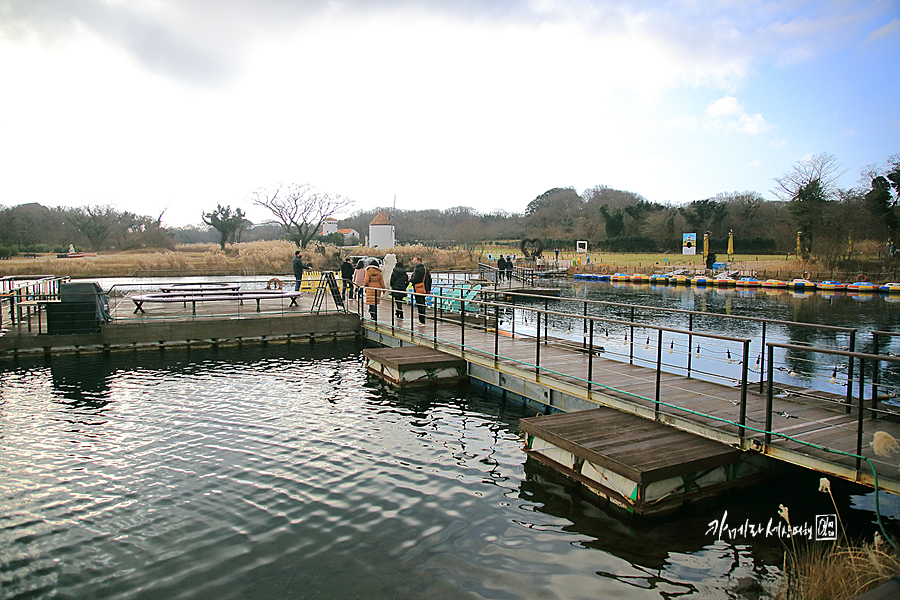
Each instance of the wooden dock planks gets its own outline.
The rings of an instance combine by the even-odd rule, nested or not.
[[[589,410],[522,419],[519,426],[525,433],[537,436],[581,458],[622,474],[635,481],[645,484],[735,462],[741,454],[740,450],[643,418],[609,408],[598,408]]]

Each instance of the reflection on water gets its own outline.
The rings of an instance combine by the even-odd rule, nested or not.
[[[745,578],[771,586],[782,562],[781,542],[770,538],[716,539],[707,528],[727,510],[731,521],[777,519],[777,505],[784,502],[800,520],[831,509],[814,475],[790,471],[782,478],[661,520],[639,521],[604,506],[588,492],[573,488],[543,467],[525,462],[517,427],[523,408],[467,390],[400,391],[368,376],[356,345],[344,344],[295,345],[74,356],[7,364],[0,380],[0,444],[4,456],[0,492],[0,598],[449,598],[729,597]],[[872,513],[849,508],[871,497],[834,482],[845,523],[859,536],[872,535]]]

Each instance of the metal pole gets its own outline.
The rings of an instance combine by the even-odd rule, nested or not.
[[[590,396],[592,385],[593,352],[593,329],[594,323],[592,319],[589,324],[589,331],[588,362],[587,385],[588,399]]]
[[[634,313],[635,309],[633,305],[631,306],[630,317],[631,324],[630,327],[630,336],[629,359],[629,364],[633,364],[634,348]]]
[[[767,371],[768,383],[766,401],[766,414],[765,437],[765,442],[767,446],[771,443],[772,417],[774,380],[773,382],[773,359],[774,347],[768,346],[768,362]]]
[[[739,430],[739,434],[742,440],[745,435],[746,414],[749,370],[748,364],[749,358],[750,344],[750,340],[746,339],[743,344],[742,374],[741,375],[741,394],[739,422],[740,426]]]
[[[499,358],[499,330],[500,326],[499,311],[499,305],[495,303],[494,307],[495,311],[495,328],[494,345],[495,363]]]
[[[762,327],[760,357],[761,362],[760,369],[759,390],[761,394],[763,391],[763,387],[765,367],[766,339],[766,330],[767,322],[763,320]]]
[[[515,321],[516,323],[515,314],[515,295],[511,295],[512,315],[512,323],[511,336],[514,341],[515,338]]]
[[[461,312],[460,316],[461,330],[461,349],[465,349],[465,302],[461,296],[460,302],[460,306]]]
[[[540,366],[540,338],[541,316],[541,312],[537,310],[537,332],[538,334],[536,338],[536,364],[535,362],[536,369],[536,373],[539,372]]]
[[[861,458],[864,414],[864,384],[865,360],[860,356],[859,363],[859,398],[858,417],[856,459],[856,470],[859,471],[861,464]],[[848,382],[848,388],[851,386]]]
[[[871,389],[872,407],[873,409],[871,418],[876,421],[877,417],[878,390],[877,386],[879,373],[879,361],[873,361],[872,372],[873,370]],[[877,332],[872,332],[873,340],[873,354],[879,354],[879,341]]]
[[[583,312],[584,316],[583,323],[583,344],[586,344],[586,335],[588,327],[587,320],[587,307],[588,305],[586,301],[582,301],[583,303]]]
[[[852,382],[854,374],[854,364],[852,358],[850,358],[848,366],[848,380],[846,398],[845,400],[846,404],[846,414],[850,414],[852,407]],[[849,352],[855,352],[855,337],[856,331],[855,329],[850,332],[849,348]]]
[[[661,384],[661,372],[662,350],[662,339],[663,333],[661,329],[658,332],[657,354],[656,377],[656,389],[655,414],[658,419],[659,411],[660,394]]]
[[[549,315],[545,313],[544,322],[544,345],[547,345],[548,331]],[[548,301],[549,300],[545,299],[544,304],[544,310],[547,311],[548,309]],[[540,330],[539,333],[540,335]]]
[[[687,358],[687,376],[689,379],[691,375],[692,361],[692,337],[693,317],[693,313],[689,313],[689,330],[687,350],[688,357]]]

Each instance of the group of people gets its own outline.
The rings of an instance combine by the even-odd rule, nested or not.
[[[503,280],[504,278],[510,281],[512,280],[512,276],[514,265],[512,258],[508,255],[505,257],[501,254],[497,262],[498,272],[498,282]]]
[[[413,260],[413,269],[411,277],[401,260],[397,261],[389,277],[390,288],[385,284],[384,275],[377,259],[359,260],[354,268],[348,257],[341,266],[342,290],[343,298],[354,297],[359,301],[363,301],[363,294],[372,320],[377,319],[377,309],[382,291],[390,289],[396,318],[404,320],[404,304],[406,303],[407,287],[412,283],[419,324],[425,325],[425,295],[431,292],[432,280],[430,272],[424,265],[421,258],[417,256]]]

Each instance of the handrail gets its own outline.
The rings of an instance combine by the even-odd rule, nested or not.
[[[867,410],[872,413],[872,419],[877,419],[877,395],[872,393],[872,408],[865,407],[865,361],[871,361],[875,364],[886,362],[900,364],[900,357],[866,353],[805,346],[775,342],[768,342],[767,349],[769,358],[768,377],[769,382],[766,400],[766,429],[765,439],[767,445],[771,443],[772,433],[772,408],[774,392],[773,370],[774,348],[799,351],[812,352],[848,358],[851,365],[854,359],[859,360],[859,368],[857,418],[856,471],[859,472],[861,466],[862,440],[864,429],[864,415]],[[852,401],[849,392],[854,382],[848,378],[848,396]],[[847,414],[851,412],[852,407],[848,399]]]
[[[551,300],[559,302],[569,301],[583,304],[583,311],[586,315],[588,305],[602,305],[630,309],[632,321],[636,310],[683,314],[688,315],[689,319],[688,330],[693,332],[693,320],[695,316],[722,318],[761,323],[761,332],[759,361],[759,379],[758,383],[760,394],[764,389],[764,375],[766,364],[765,346],[767,334],[767,326],[771,324],[792,327],[803,327],[813,329],[846,333],[849,335],[848,348],[851,352],[855,350],[857,328],[788,321],[758,317],[726,314],[642,305],[578,298],[574,298],[533,294],[523,294],[510,291],[505,295],[530,300],[543,299],[546,303]],[[692,344],[692,332],[689,336],[688,344]],[[849,377],[852,378],[852,363],[850,367]],[[690,372],[690,356],[688,369]]]
[[[458,341],[444,339],[443,343],[457,346],[464,352],[476,352],[498,360],[512,361],[525,365],[539,377],[544,373],[563,375],[586,383],[588,398],[594,386],[653,403],[655,415],[659,413],[661,406],[736,426],[740,440],[744,440],[748,432],[764,435],[768,446],[774,437],[786,437],[772,428],[774,379],[775,348],[801,352],[815,352],[848,358],[852,366],[854,361],[860,361],[858,377],[848,368],[847,389],[849,394],[854,385],[859,385],[857,447],[854,456],[858,475],[862,459],[863,414],[868,411],[876,418],[878,411],[875,394],[871,408],[866,406],[863,392],[866,375],[865,361],[900,363],[900,357],[769,341],[766,345],[768,359],[766,407],[766,424],[763,431],[746,423],[747,415],[749,346],[752,339],[719,334],[693,331],[662,325],[634,322],[630,320],[564,312],[535,306],[517,306],[494,301],[470,300],[462,304],[459,318],[461,334]],[[660,397],[660,376],[663,370],[678,366],[661,362],[664,334],[685,336],[689,335],[741,344],[742,350],[736,359],[740,361],[740,400],[733,403],[738,406],[738,414],[730,419],[666,402]],[[656,357],[654,364],[656,377],[655,394],[640,395],[595,381],[593,374],[593,359],[595,352],[594,323],[601,323],[640,328],[656,333],[655,345]],[[548,345],[547,318],[555,316],[584,319],[588,328],[587,373],[585,378],[566,372],[558,372],[541,366],[541,347]],[[502,357],[499,351],[499,311],[511,309],[528,311],[535,315],[536,330],[524,337],[534,339],[535,354],[533,359]],[[489,318],[492,309],[497,325],[492,327],[486,323],[475,327],[494,332],[494,352],[465,344],[466,317],[466,304],[479,306],[478,312]],[[433,316],[433,340],[438,343],[437,321],[444,317],[438,309]],[[392,310],[389,326],[393,329],[397,327]],[[409,327],[410,336],[422,335],[419,331]],[[361,303],[359,303],[360,318],[366,320]],[[829,447],[824,450],[840,452]],[[514,334],[512,339],[523,339]],[[648,336],[647,347],[652,336]]]

